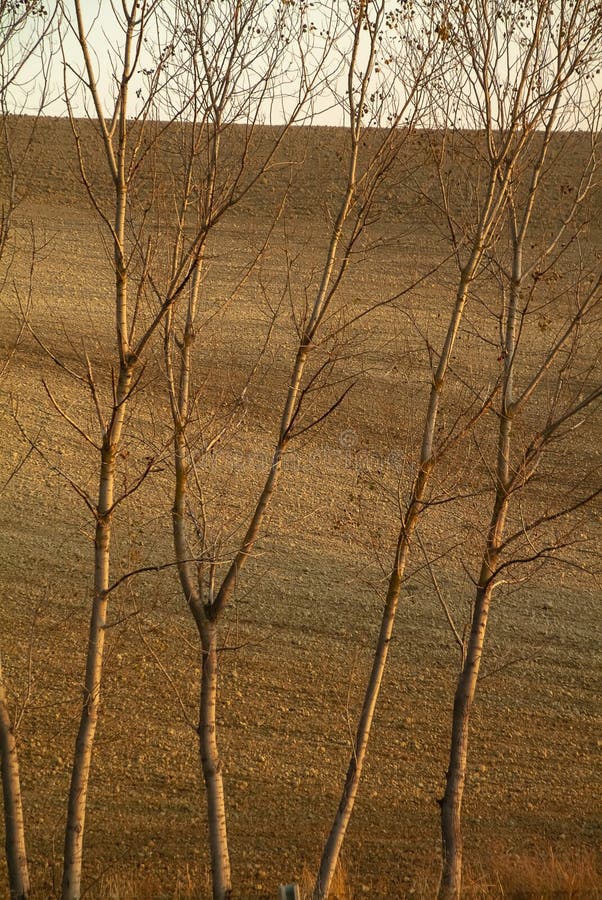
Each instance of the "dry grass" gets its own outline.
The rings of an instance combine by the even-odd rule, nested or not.
[[[464,881],[464,897],[469,898],[514,898],[518,900],[543,900],[579,898],[602,898],[602,875],[596,855],[593,851],[562,853],[548,847],[547,851],[510,854],[501,853],[492,857],[487,865],[469,868]]]
[[[107,873],[87,893],[88,897],[100,900],[159,900],[163,898],[171,900],[200,900],[211,895],[211,883],[209,874],[205,870],[199,874],[192,871],[187,865],[176,873],[174,882],[170,888],[166,890],[164,874],[134,867],[123,871]]]
[[[102,877],[87,893],[88,897],[103,900],[158,900],[162,898],[173,900],[200,900],[211,896],[211,882],[209,873],[205,872],[199,876],[192,872],[188,866],[176,873],[175,882],[171,888],[166,890],[164,875],[143,869],[133,868],[119,872],[112,872]],[[344,867],[339,863],[335,875],[329,900],[353,900],[353,894],[348,876]],[[299,886],[303,900],[310,900],[316,875],[305,866],[300,879]]]
[[[492,854],[486,863],[467,867],[463,884],[463,897],[467,900],[500,900],[507,897],[516,900],[595,900],[602,897],[602,875],[596,855],[593,851],[564,853],[549,848],[545,851],[508,854],[500,850]],[[164,897],[173,900],[197,900],[211,895],[210,877],[206,872],[198,876],[187,867],[177,873],[172,889],[166,890],[164,875],[138,869],[105,875],[87,895],[105,900],[157,900]],[[436,879],[433,872],[424,872],[413,881],[407,892],[408,896],[422,900],[430,900],[436,893]],[[350,876],[345,867],[338,865],[329,900],[353,900],[357,893],[353,890]],[[299,883],[301,900],[310,900],[316,875],[304,866]]]
[[[330,900],[353,900],[353,893],[347,871],[344,865],[339,861],[332,884],[330,896]],[[301,896],[302,900],[310,900],[315,881],[315,873],[304,867],[299,884]]]
[[[480,861],[465,861],[462,889],[463,900],[501,900],[506,897],[515,900],[595,900],[602,897],[602,874],[600,857],[592,850],[578,850],[560,851],[551,847],[535,851],[509,853],[500,845],[496,846]],[[432,865],[415,874],[404,896],[425,900],[430,900],[437,895],[439,872],[439,861],[433,861]]]

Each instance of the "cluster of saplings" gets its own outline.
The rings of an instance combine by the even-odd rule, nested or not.
[[[445,792],[441,800],[441,898],[460,897],[462,873],[462,810],[471,708],[475,697],[492,595],[509,571],[557,556],[574,519],[598,496],[590,484],[577,483],[526,518],[515,514],[552,447],[565,440],[578,460],[580,434],[572,426],[587,420],[601,394],[589,371],[588,330],[599,314],[600,272],[580,237],[596,178],[602,19],[594,0],[486,0],[476,3],[362,1],[311,3],[280,0],[122,0],[95,21],[85,2],[0,1],[0,67],[5,169],[1,251],[6,261],[20,195],[19,170],[26,147],[12,153],[10,122],[21,101],[43,113],[61,68],[63,108],[69,116],[82,185],[113,255],[115,343],[106,375],[82,351],[77,372],[69,365],[93,414],[77,421],[49,391],[48,400],[92,451],[98,468],[98,493],[89,494],[90,477],[72,485],[88,507],[94,523],[93,591],[83,693],[66,805],[62,897],[71,900],[81,897],[88,784],[100,707],[107,616],[116,586],[137,573],[111,574],[112,532],[125,500],[153,475],[152,459],[127,489],[121,489],[120,465],[129,440],[129,407],[140,393],[148,354],[160,352],[171,414],[173,558],[186,604],[196,624],[202,660],[198,730],[214,898],[232,896],[224,787],[216,727],[220,626],[252,558],[280,483],[288,477],[283,460],[295,442],[345,403],[350,386],[343,373],[350,333],[369,326],[376,306],[402,304],[430,273],[399,264],[396,295],[350,312],[345,306],[344,287],[357,254],[369,259],[370,236],[390,173],[395,169],[398,191],[418,191],[411,170],[399,173],[405,147],[419,131],[426,136],[431,177],[420,181],[420,204],[438,224],[449,292],[442,338],[425,335],[431,366],[413,472],[405,473],[397,534],[382,604],[382,620],[340,799],[316,874],[313,897],[327,898],[358,790],[399,603],[421,520],[441,504],[446,460],[488,420],[489,439],[482,444],[490,501],[473,581],[470,623],[464,630],[441,599],[459,654]],[[216,553],[204,516],[196,411],[204,403],[196,368],[203,350],[200,321],[207,283],[206,247],[215,229],[274,168],[292,125],[311,125],[317,108],[333,110],[346,127],[338,181],[314,288],[292,307],[294,352],[279,409],[279,422],[263,481],[235,544]],[[7,859],[11,897],[25,898],[31,894],[16,744],[5,683],[0,680],[0,740]],[[498,343],[498,375],[457,369],[458,338],[484,278],[490,284],[489,333],[475,339]],[[553,179],[568,133],[579,130],[591,141],[576,181],[544,230],[534,228],[543,192]],[[239,396],[202,446],[219,463],[220,442],[237,419],[273,332],[269,325]],[[175,133],[169,203],[148,178],[156,147]],[[102,152],[108,195],[91,168],[81,117],[85,109]],[[463,404],[444,417],[449,392],[464,378]],[[545,307],[556,325],[543,330],[540,310]],[[538,352],[524,351],[535,328]],[[474,487],[453,483],[457,496]]]

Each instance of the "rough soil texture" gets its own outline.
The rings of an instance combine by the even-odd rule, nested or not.
[[[454,270],[449,263],[425,278],[414,291],[353,326],[354,343],[341,372],[356,383],[347,400],[323,426],[305,436],[291,453],[267,531],[223,625],[219,722],[236,895],[245,898],[275,897],[278,883],[310,876],[337,804],[378,626],[398,518],[397,489],[406,497],[430,378],[424,336],[436,347],[453,298]],[[18,331],[18,304],[27,301],[32,233],[36,242],[29,325],[0,388],[0,638],[3,662],[19,723],[19,745],[35,897],[49,896],[60,882],[60,862],[69,770],[80,700],[92,570],[92,518],[61,472],[94,493],[97,479],[96,455],[52,408],[44,383],[69,415],[94,428],[90,395],[46,351],[79,373],[84,347],[106,391],[113,344],[110,248],[78,181],[69,130],[64,120],[42,120],[23,177],[28,192],[17,214],[17,249],[1,295],[0,343],[6,356]],[[466,862],[473,874],[550,850],[560,859],[596,854],[600,843],[600,613],[596,579],[577,568],[548,568],[510,577],[496,595],[478,699],[474,711],[464,818]],[[195,737],[199,674],[199,644],[173,568],[128,580],[112,597],[102,715],[95,752],[87,821],[85,880],[93,896],[207,896],[209,880],[204,804]],[[212,237],[203,329],[198,344],[199,420],[207,437],[227,415],[263,341],[289,265],[293,276],[239,426],[212,460],[202,459],[211,532],[227,551],[243,524],[266,470],[295,337],[288,303],[299,304],[315,286],[342,171],[344,133],[326,129],[295,132],[284,150],[285,167],[258,186]],[[399,611],[366,769],[343,857],[351,897],[430,896],[436,883],[439,845],[437,799],[443,791],[458,652],[418,546]],[[171,465],[165,417],[168,413],[159,341],[150,358],[128,421],[127,453],[120,461],[119,484],[128,487],[151,455],[157,470],[115,517],[114,577],[134,568],[170,562]],[[338,315],[352,313],[400,291],[441,259],[443,240],[400,174],[392,171],[367,245],[342,286]],[[480,550],[491,491],[476,498],[434,508],[421,527],[422,542],[450,608],[463,626],[472,596],[469,576]],[[463,399],[462,378],[498,370],[497,347],[476,341],[475,333],[489,329],[485,303],[475,302],[460,338],[447,422]],[[564,148],[558,175],[549,183],[539,228],[555,213],[585,151],[577,138]],[[436,489],[488,475],[475,441],[446,463]],[[533,506],[577,474],[568,450],[528,495]],[[292,170],[292,196],[257,270],[242,277],[264,239]],[[578,520],[589,568],[598,568],[599,509]],[[579,465],[593,478],[599,477],[600,433],[589,421]],[[600,251],[600,204],[596,203],[585,245]],[[37,447],[11,479],[11,473],[29,449],[25,435]],[[555,307],[549,307],[541,328],[554,327]],[[425,152],[426,138],[404,160]],[[110,197],[99,175],[101,197]]]

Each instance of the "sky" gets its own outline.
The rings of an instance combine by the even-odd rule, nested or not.
[[[317,78],[312,101],[298,121],[338,126],[346,123],[346,84],[345,69],[352,51],[347,0],[315,1],[311,12],[302,21],[297,4],[290,0],[267,0],[259,5],[268,12],[252,24],[264,28],[263,34],[248,45],[250,64],[240,74],[240,98],[255,78],[255,91],[260,84],[267,64],[267,54],[255,52],[266,34],[270,41],[275,11],[280,10],[296,24],[298,33],[303,22],[307,28],[302,34],[306,69]],[[9,111],[35,114],[39,109],[44,86],[43,113],[50,115],[66,115],[65,85],[75,114],[82,117],[92,111],[91,105],[77,78],[83,71],[81,50],[69,24],[69,16],[73,17],[73,0],[66,0],[66,15],[37,20],[21,32],[8,48],[0,65],[5,70],[27,58],[12,86],[7,101]],[[119,15],[121,0],[115,6],[112,0],[81,0],[94,66],[104,107],[109,113],[114,101],[115,87],[114,62],[120,61],[124,35]],[[432,39],[434,22],[424,19],[415,26],[401,25],[397,32],[392,28],[383,28],[384,41],[371,93],[375,98],[373,109],[379,108],[380,91],[387,99],[381,102],[381,120],[374,119],[374,124],[388,124],[387,112],[395,114],[403,95],[401,86],[409,81],[407,63],[401,61],[410,44],[401,35],[425,43]],[[287,118],[297,99],[300,69],[298,45],[283,54],[281,67],[260,107],[263,120],[278,124]],[[144,52],[133,76],[130,94],[132,116],[140,109],[147,94],[147,79],[141,70],[153,68]],[[219,18],[231,0],[222,0],[208,8],[218,10],[206,33],[206,44],[215,47],[225,32]],[[167,44],[165,24],[154,22],[147,34],[146,50]],[[602,76],[599,69],[588,87],[593,98],[599,97],[602,86]],[[322,33],[339,36],[331,48],[326,65],[320,63],[327,42]],[[367,39],[364,35],[356,69],[361,72],[367,61]],[[169,76],[185,90],[187,76],[182,70],[176,78],[173,64]],[[172,111],[168,103],[157,105],[156,115],[166,119]],[[157,4],[162,15],[174,8],[169,0]],[[41,29],[47,26],[49,32],[43,45],[36,44]],[[245,116],[233,101],[232,118]],[[472,123],[467,119],[459,124],[470,127]],[[388,8],[392,10],[400,5],[392,2]],[[63,35],[62,43],[58,36],[58,25]]]
[[[73,31],[75,20],[72,3],[67,2],[67,14],[34,19],[29,27],[22,29],[10,45],[5,67],[8,71],[19,67],[19,75],[11,84],[7,104],[10,112],[36,114],[42,109],[44,115],[63,116],[67,114],[66,92],[76,116],[88,115],[92,108],[89,98],[77,83],[84,72],[82,53]],[[111,0],[84,0],[82,7],[91,55],[106,113],[113,108],[115,92],[115,71],[119,67],[124,38],[122,19]],[[263,117],[281,121],[287,116],[292,104],[290,97],[292,86],[297,84],[298,72],[294,54],[289,53],[282,66],[268,102],[263,103]],[[337,61],[331,59],[332,80],[330,84],[324,84],[315,92],[313,110],[321,124],[341,124],[344,118],[340,108],[333,107],[332,88],[345,89],[334,75],[335,65],[340,68],[344,52],[342,42]],[[143,53],[132,79],[130,94],[130,106],[132,117],[141,108],[146,92],[147,81],[142,70],[151,68],[152,62]],[[146,47],[152,47],[156,55],[158,45],[166,46],[165,28],[155,20],[149,29]],[[257,74],[261,71],[261,61],[256,58],[251,70]],[[44,43],[37,43],[43,29],[47,32]],[[284,0],[273,0],[272,9]],[[163,108],[162,118],[168,116],[168,108]],[[161,6],[166,10],[170,4],[166,2]],[[214,36],[217,40],[217,27]]]

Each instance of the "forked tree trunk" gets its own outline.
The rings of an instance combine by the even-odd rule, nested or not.
[[[30,887],[26,849],[17,747],[8,709],[7,699],[0,661],[0,759],[4,807],[5,847],[11,900],[25,900],[29,895]]]
[[[217,621],[209,617],[209,610],[203,606],[189,572],[187,557],[185,523],[188,467],[186,460],[186,447],[182,430],[176,426],[174,433],[175,465],[176,472],[174,504],[172,511],[174,543],[182,588],[185,594],[200,637],[202,655],[198,730],[200,762],[205,786],[212,879],[212,895],[215,900],[226,900],[231,896],[232,890],[225,801],[221,760],[217,743],[216,720],[218,676],[218,653],[217,649],[218,627]],[[188,344],[183,355],[185,363],[184,372],[188,374]]]
[[[222,763],[217,745],[216,716],[218,672],[217,628],[214,622],[206,620],[201,627],[202,657],[202,668],[199,724],[198,729],[201,764],[206,791],[214,900],[228,900],[232,894],[231,875],[228,842],[222,768]]]

